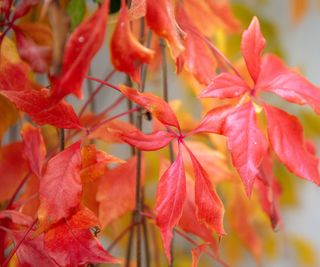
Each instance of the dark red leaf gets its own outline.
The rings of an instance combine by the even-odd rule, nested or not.
[[[316,156],[315,156],[308,151],[306,147],[306,142],[303,137],[303,129],[300,123],[296,117],[291,115],[280,109],[265,104],[264,109],[266,113],[269,139],[273,149],[281,161],[288,169],[290,171],[296,175],[320,185],[320,179],[318,167],[319,162]]]
[[[24,0],[18,5],[14,12],[13,19],[12,19],[13,21],[23,16],[29,12],[31,8],[39,3],[39,0]]]
[[[182,214],[183,207],[186,196],[186,180],[181,148],[179,150],[177,157],[170,167],[167,169],[161,177],[158,185],[156,197],[156,225],[160,228],[161,232],[161,236],[165,252],[167,258],[169,263],[171,263],[171,256],[170,252],[172,236],[172,230],[178,223]]]

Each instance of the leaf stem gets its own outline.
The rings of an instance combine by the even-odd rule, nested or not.
[[[86,80],[87,79],[97,82],[101,84],[109,87],[119,92],[121,92],[120,89],[116,86],[106,81],[90,76],[86,76]]]
[[[16,198],[20,191],[24,185],[28,180],[31,175],[31,174],[30,170],[25,176],[18,186],[14,193],[10,199],[9,201],[6,209],[11,209]]]
[[[103,89],[103,85],[105,84],[100,84],[93,92],[89,97],[81,109],[78,115],[80,117],[81,117],[86,109],[91,102],[92,104],[94,97]],[[104,82],[106,82],[115,74],[116,70],[113,70],[105,77]],[[92,79],[87,79],[90,81],[92,81]],[[90,75],[89,77],[91,77]]]
[[[109,246],[107,249],[108,252],[110,252],[114,247],[127,233],[129,231],[137,224],[134,223],[132,223],[124,229],[113,241]]]

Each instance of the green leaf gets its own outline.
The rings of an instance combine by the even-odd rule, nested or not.
[[[71,29],[72,31],[79,25],[83,18],[86,10],[85,0],[70,0],[67,5],[66,10],[68,15],[69,15],[71,22]]]

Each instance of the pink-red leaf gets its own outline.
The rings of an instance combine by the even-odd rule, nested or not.
[[[258,88],[260,87],[262,90],[274,93],[280,96],[286,100],[293,103],[301,105],[307,104],[311,106],[316,113],[320,114],[320,89],[314,85],[302,76],[286,67],[282,61],[277,57],[273,55],[266,55],[263,59],[262,63],[261,72],[261,77],[259,77],[259,81]]]
[[[109,8],[109,0],[105,0],[99,9],[87,20],[80,24],[72,34],[67,42],[65,49],[61,77],[59,81],[54,85],[53,90],[52,97],[57,101],[69,94],[72,93],[78,97],[82,97],[82,93],[81,89],[82,83],[89,68],[92,59],[104,42],[105,37],[106,25]]]
[[[43,177],[40,181],[40,186],[39,190],[40,198],[40,206],[38,212],[38,217],[41,223],[45,226],[56,222],[63,218],[67,218],[80,203],[82,188],[79,171],[81,167],[80,142],[77,142],[55,156],[49,160],[46,171]]]
[[[15,10],[13,17],[13,21],[23,16],[29,12],[32,7],[38,4],[39,0],[24,0],[19,4]]]
[[[221,235],[225,235],[223,224],[224,208],[223,204],[215,190],[210,180],[208,175],[199,162],[190,150],[188,149],[189,154],[193,164],[195,177],[195,197],[196,211],[197,217],[200,222],[205,224],[209,229]]]
[[[199,133],[213,133],[222,134],[223,127],[226,119],[228,115],[232,113],[236,110],[235,106],[229,105],[225,105],[213,109],[206,114],[197,127],[193,130],[188,135]]]
[[[303,137],[303,129],[297,118],[275,107],[265,104],[264,109],[266,113],[269,138],[273,149],[283,164],[294,174],[310,181],[320,184],[320,179],[318,167],[319,162],[316,156],[315,156],[308,151],[306,147],[306,142]]]
[[[206,98],[210,97],[215,98],[222,98],[220,99],[238,97],[250,90],[250,89],[245,81],[241,78],[237,76],[227,73],[222,73],[214,78],[207,88],[206,88],[201,92],[200,97],[202,98]]]
[[[151,112],[159,121],[166,125],[174,126],[179,129],[180,127],[177,119],[173,111],[167,102],[166,102],[161,98],[153,94],[149,93],[140,93],[138,90],[122,85],[119,86],[121,92],[128,98],[132,101]]]
[[[177,157],[170,167],[167,169],[161,177],[158,185],[156,197],[156,225],[160,228],[161,232],[161,236],[165,252],[167,258],[169,263],[171,263],[171,256],[170,252],[172,236],[172,228],[176,226],[178,223],[182,214],[183,207],[186,196],[186,180],[184,167],[181,148],[180,147]]]
[[[42,167],[45,161],[46,153],[46,149],[44,141],[39,128],[34,128],[31,124],[27,123],[23,127],[21,131],[21,135],[23,140],[24,148],[24,154],[28,160],[30,168],[34,174],[38,176],[39,178],[41,177],[41,173]]]
[[[166,131],[157,131],[153,133],[149,134],[145,134],[139,130],[135,130],[137,131],[132,131],[130,132],[124,131],[119,134],[121,139],[125,142],[129,144],[138,148],[139,150],[150,151],[158,150],[164,147],[170,143],[175,137],[173,134]]]
[[[232,161],[240,176],[245,186],[246,191],[249,196],[251,193],[254,181],[259,171],[259,167],[267,151],[268,145],[266,139],[256,124],[256,116],[255,109],[250,101],[242,106],[238,107],[236,111],[228,116],[222,133],[227,137],[227,144],[232,156]]]
[[[139,43],[131,32],[130,27],[130,23],[127,8],[124,1],[122,1],[122,6],[120,12],[119,18],[115,29],[113,33],[110,46],[111,52],[111,59],[113,64],[115,68],[126,73],[136,82],[140,83],[140,68],[143,63],[150,63],[153,57],[154,53],[153,51],[145,47]]]
[[[256,82],[260,73],[261,63],[261,54],[266,42],[260,30],[260,25],[257,17],[254,17],[251,22],[247,30],[244,31],[242,36],[241,49],[244,58],[251,77],[255,83]]]
[[[63,101],[62,101],[55,105],[53,105],[51,100],[48,98],[49,94],[49,90],[44,88],[39,91],[37,90],[9,91],[0,91],[0,93],[6,97],[20,110],[26,113],[30,116],[33,121],[40,125],[50,124],[54,126],[59,128],[74,129],[81,129],[80,122],[71,105]]]
[[[89,229],[91,227],[98,226],[96,217],[87,209],[79,211],[67,219],[65,219],[50,229],[45,235],[45,239],[44,241],[47,253],[60,266],[81,266],[90,263],[119,263],[119,260],[114,258],[103,248],[98,239],[93,236]]]

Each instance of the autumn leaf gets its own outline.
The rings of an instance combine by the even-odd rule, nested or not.
[[[211,182],[207,173],[203,168],[197,159],[189,149],[187,149],[188,152],[193,164],[195,179],[195,196],[196,214],[199,222],[203,223],[211,230],[219,234],[220,235],[224,235],[225,233],[223,225],[224,208],[223,204],[215,190]]]
[[[256,83],[260,73],[261,63],[261,53],[265,46],[266,42],[260,31],[260,25],[258,20],[255,16],[251,22],[247,30],[243,32],[241,44],[241,50],[251,77]]]
[[[79,119],[75,113],[71,105],[64,101],[62,101],[57,104],[53,104],[49,96],[49,90],[44,88],[39,91],[37,90],[9,91],[0,91],[0,95],[1,94],[8,98],[18,109],[26,113],[30,116],[33,121],[40,125],[50,124],[59,128],[74,129],[80,129],[82,128],[80,124]]]
[[[168,0],[160,0],[156,2],[152,0],[146,0],[147,11],[146,12],[146,21],[149,27],[158,35],[166,40],[169,44],[172,56],[175,60],[185,49],[182,43],[180,35],[184,34],[179,27],[175,19],[174,13],[174,9],[172,1]]]
[[[138,148],[140,150],[147,151],[151,151],[158,150],[166,146],[175,138],[176,138],[172,133],[165,131],[157,131],[150,134],[145,134],[137,129],[136,131],[129,131],[131,132],[124,131],[120,133],[119,134],[120,138],[125,142],[133,146]]]
[[[84,265],[90,263],[119,263],[119,261],[111,256],[103,247],[90,231],[90,227],[98,226],[98,221],[94,214],[89,209],[80,209],[79,211],[67,219],[65,219],[48,230],[45,234],[44,243],[48,254],[59,266],[75,266]]]
[[[172,230],[178,223],[181,217],[183,209],[184,202],[186,197],[186,180],[184,167],[181,148],[179,148],[178,154],[175,160],[169,168],[164,172],[159,181],[157,189],[156,200],[156,225],[160,228],[162,241],[163,243],[165,254],[170,265],[171,262],[171,255],[170,251],[171,247],[171,243],[173,235]]]
[[[23,140],[24,148],[24,154],[27,159],[29,163],[30,168],[34,174],[38,176],[40,178],[41,176],[43,164],[44,164],[46,155],[46,149],[42,135],[40,130],[41,129],[33,127],[31,124],[27,123],[22,127],[21,134]]]
[[[117,24],[112,36],[111,41],[110,47],[111,53],[111,59],[113,64],[115,68],[128,74],[135,82],[140,83],[140,68],[143,63],[150,63],[155,52],[145,47],[138,42],[132,33],[130,27],[130,23],[128,15],[128,11],[124,1],[122,1],[122,5],[119,16]]]
[[[201,84],[208,85],[211,81],[216,75],[216,65],[217,65],[215,57],[209,49],[206,43],[199,36],[194,33],[198,31],[192,23],[181,5],[179,5],[177,11],[177,19],[180,26],[187,35],[186,36],[183,41],[185,47],[185,51],[181,53],[178,59],[190,73],[192,73],[194,76]]]
[[[49,160],[46,170],[40,182],[39,195],[40,193],[40,206],[38,212],[38,217],[40,222],[44,227],[57,222],[62,219],[70,216],[75,208],[77,208],[80,203],[82,189],[80,177],[81,160],[80,149],[80,142],[76,142],[63,151],[59,153]]]
[[[267,151],[268,144],[266,139],[256,124],[256,115],[255,110],[252,104],[249,102],[242,106],[238,107],[236,111],[228,116],[224,126],[223,133],[227,138],[228,149],[230,150],[233,164],[237,170],[244,184],[248,196],[251,195],[253,185],[256,177],[259,172],[259,167]]]
[[[161,98],[151,93],[141,93],[137,90],[120,84],[119,89],[125,96],[150,112],[161,122],[166,125],[173,126],[180,129],[178,121],[173,111],[169,105]]]
[[[268,135],[273,149],[282,163],[293,173],[298,176],[318,184],[320,183],[320,178],[318,168],[319,162],[316,156],[315,156],[308,151],[306,147],[306,142],[303,136],[303,129],[297,118],[275,107],[265,104],[264,107],[267,119],[268,131]]]
[[[127,213],[135,208],[135,197],[136,175],[137,161],[136,157],[133,157],[127,161],[127,162],[105,172],[104,176],[100,178],[100,181],[96,198],[99,203],[99,219],[103,227],[107,225],[112,221]]]
[[[20,183],[24,178],[27,174],[28,170],[28,166],[23,156],[23,150],[24,148],[22,142],[17,142],[15,143],[11,143],[7,145],[0,148],[0,185],[1,183],[0,192],[0,203],[6,200],[12,196],[18,187]]]
[[[52,92],[52,99],[57,102],[67,95],[72,93],[80,99],[82,96],[81,86],[89,68],[91,60],[101,47],[104,41],[107,20],[109,7],[109,0],[105,0],[101,6],[89,19],[81,23],[71,35],[66,44],[62,66],[61,78],[54,84]]]
[[[0,114],[6,114],[5,116],[1,117],[0,128],[0,144],[3,137],[3,136],[6,132],[19,118],[19,113],[13,104],[9,103],[11,102],[1,95],[0,96]]]
[[[86,183],[95,181],[97,179],[103,175],[104,175],[105,171],[107,170],[106,167],[108,163],[123,163],[124,161],[111,155],[110,155],[103,151],[99,150],[96,149],[95,145],[86,145],[81,149],[82,167],[81,172],[80,170],[80,175],[82,183]]]
[[[52,49],[53,48],[45,46],[41,46],[36,43],[28,36],[17,26],[14,26],[13,28],[16,37],[18,50],[21,57],[24,61],[28,62],[33,71],[43,73],[48,71],[51,59]]]

